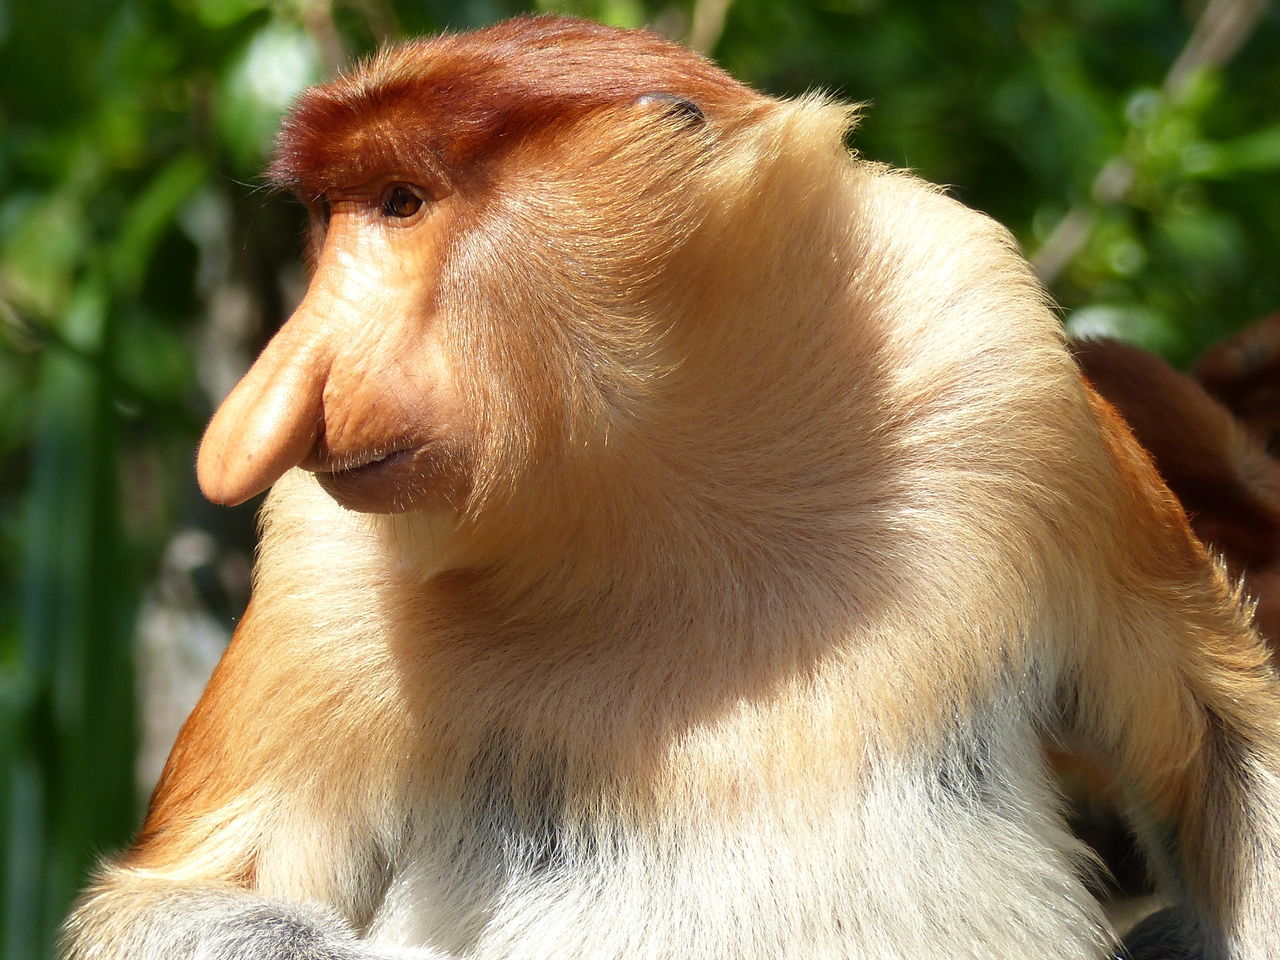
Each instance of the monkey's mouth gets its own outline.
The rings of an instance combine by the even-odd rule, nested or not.
[[[378,471],[392,468],[396,464],[413,456],[415,452],[421,449],[421,444],[406,442],[396,445],[391,445],[391,449],[381,448],[351,453],[335,453],[328,448],[321,438],[298,465],[318,476],[326,475],[356,478],[375,475]]]
[[[413,454],[420,447],[414,446],[409,446],[386,453],[355,457],[340,463],[327,472],[334,474],[355,475],[365,475],[378,470],[387,468]]]
[[[421,443],[406,446],[386,452],[372,452],[336,458],[313,457],[301,465],[314,473],[322,487],[341,505],[355,511],[371,513],[398,513],[436,504],[448,491],[434,444]]]

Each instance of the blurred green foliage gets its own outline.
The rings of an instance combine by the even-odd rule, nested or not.
[[[387,37],[479,25],[528,8],[514,0],[0,0],[0,853],[0,956],[21,960],[48,956],[52,932],[95,854],[119,847],[137,823],[133,632],[140,600],[170,532],[200,509],[190,476],[192,449],[220,382],[200,364],[220,335],[209,316],[240,316],[239,347],[259,346],[287,309],[297,262],[298,213],[257,186],[278,117],[296,91]],[[1162,91],[1203,7],[1142,0],[987,0],[947,5],[881,0],[701,0],[539,0],[537,6],[700,39],[735,75],[778,95],[819,88],[868,104],[853,143],[865,155],[914,168],[1005,223],[1035,252],[1071,210],[1086,227],[1050,286],[1074,327],[1123,335],[1184,363],[1220,337],[1280,304],[1280,16],[1268,8],[1234,54]],[[1095,179],[1109,162],[1122,165],[1132,180],[1119,196],[1096,197]]]

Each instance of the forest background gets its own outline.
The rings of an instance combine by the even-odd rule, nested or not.
[[[297,92],[389,38],[481,25],[526,10],[578,13],[622,26],[647,25],[711,54],[739,78],[778,96],[819,88],[868,105],[852,142],[863,155],[913,169],[1009,226],[1034,260],[1072,332],[1115,334],[1185,365],[1213,342],[1280,306],[1280,13],[1262,0],[971,0],[960,5],[894,0],[365,0],[0,0],[0,958],[47,959],[54,930],[95,857],[127,843],[179,722],[193,702],[246,599],[255,503],[230,511],[205,505],[193,483],[193,451],[206,417],[300,296],[301,210],[261,186],[276,121]]]

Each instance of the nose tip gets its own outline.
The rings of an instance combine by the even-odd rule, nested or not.
[[[200,489],[211,502],[227,505],[237,505],[268,488],[287,470],[299,464],[313,448],[323,420],[323,388],[325,373],[313,351],[298,351],[295,345],[280,342],[279,335],[220,406],[206,429],[197,457],[196,470]]]

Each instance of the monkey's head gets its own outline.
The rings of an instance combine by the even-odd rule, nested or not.
[[[199,483],[210,500],[233,505],[257,494],[294,466],[312,471],[336,501],[370,513],[463,507],[524,466],[623,438],[673,364],[672,338],[688,337],[703,294],[681,247],[724,203],[706,183],[753,179],[742,149],[727,145],[775,106],[697,55],[650,34],[557,17],[513,20],[474,34],[438,37],[387,50],[346,76],[305,93],[284,123],[271,175],[311,210],[310,284],[304,299],[210,422],[198,458]]]

